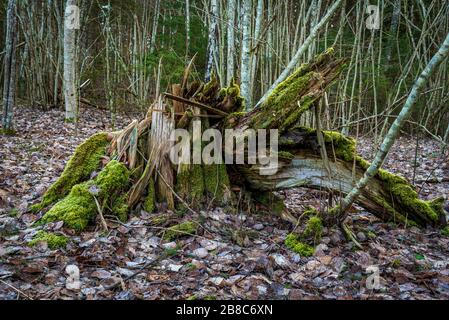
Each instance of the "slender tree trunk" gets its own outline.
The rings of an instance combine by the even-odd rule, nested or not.
[[[155,48],[156,39],[158,26],[159,17],[160,7],[160,0],[155,0],[155,10],[153,18],[152,32],[151,36],[149,49],[150,53],[153,53]]]
[[[13,114],[15,102],[16,86],[16,50],[17,34],[16,30],[17,20],[17,4],[16,0],[8,0],[7,12],[5,50],[4,65],[4,79],[3,102],[3,118],[2,125],[5,132],[13,130]]]
[[[242,25],[243,30],[242,49],[241,66],[240,70],[241,80],[241,94],[245,99],[246,110],[249,111],[252,109],[251,92],[251,24],[252,4],[252,0],[243,0]]]
[[[205,78],[206,83],[210,80],[212,72],[215,68],[215,58],[217,51],[217,28],[218,8],[218,4],[217,0],[210,0],[211,5],[210,9],[209,28],[208,48],[207,55],[207,60]]]
[[[341,4],[344,0],[336,0],[330,8],[326,14],[321,20],[311,31],[310,35],[306,39],[302,45],[300,46],[290,62],[278,78],[272,85],[268,91],[264,95],[257,104],[256,108],[260,106],[271,94],[275,88],[289,76],[295,68],[299,62],[301,57],[305,52],[318,34],[321,29],[323,28],[333,15],[337,9]]]
[[[186,63],[188,63],[189,52],[190,38],[190,0],[186,0],[186,8],[185,6],[186,14],[185,12],[186,16]]]
[[[227,38],[227,69],[226,84],[229,85],[231,81],[235,74],[235,34],[234,30],[235,26],[236,2],[236,0],[228,0],[228,15]]]
[[[260,39],[261,35],[261,27],[264,14],[263,10],[264,6],[264,0],[258,0],[257,4],[255,28],[253,44],[251,48],[252,53],[251,60],[251,100],[252,102],[255,93],[256,73],[258,65],[258,54],[259,50],[256,48]]]
[[[401,111],[385,137],[379,151],[377,153],[374,160],[363,176],[351,191],[341,202],[339,212],[341,218],[344,214],[352,205],[363,190],[377,173],[381,167],[390,149],[398,136],[403,125],[412,112],[428,80],[435,72],[439,66],[449,54],[449,34],[448,34],[443,44],[435,55],[423,71],[416,81]]]
[[[78,97],[76,69],[77,64],[76,53],[76,27],[73,20],[74,16],[74,8],[77,4],[78,0],[66,0],[66,6],[64,24],[64,84],[65,106],[65,121],[71,122],[76,120],[76,112],[78,109]]]
[[[386,54],[387,62],[390,63],[392,57],[392,53],[394,44],[394,40],[397,36],[397,33],[401,11],[401,1],[399,0],[395,0],[393,6],[394,6],[393,11],[393,13],[390,28],[390,33],[388,39],[389,39],[388,44],[386,51]]]
[[[105,54],[106,70],[105,85],[107,105],[110,113],[111,123],[112,127],[115,127],[116,121],[116,114],[114,102],[114,96],[112,87],[111,66],[112,57],[111,52],[111,34],[110,13],[112,9],[110,1],[108,1],[108,5],[103,7],[102,9],[104,17],[104,30],[103,30],[105,37]],[[136,41],[133,42],[136,43]]]

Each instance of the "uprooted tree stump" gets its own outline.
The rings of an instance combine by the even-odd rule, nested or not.
[[[257,199],[262,193],[270,195],[275,191],[296,187],[302,187],[330,191],[342,195],[348,193],[370,164],[356,153],[355,141],[336,132],[318,130],[297,125],[301,116],[316,105],[326,90],[339,76],[345,61],[334,58],[332,49],[314,58],[311,63],[302,65],[290,77],[280,84],[261,106],[248,113],[242,112],[244,105],[238,85],[233,82],[229,88],[221,88],[215,77],[207,85],[198,81],[188,83],[190,65],[186,70],[181,84],[173,85],[170,93],[158,98],[142,121],[134,121],[122,131],[113,133],[98,133],[79,146],[68,163],[62,175],[44,196],[41,203],[34,206],[33,210],[48,210],[39,222],[64,221],[67,226],[80,231],[98,216],[113,215],[124,221],[132,210],[138,208],[150,212],[154,211],[157,203],[165,203],[170,210],[180,209],[193,210],[203,205],[215,204],[220,205],[232,202],[232,185],[238,185],[240,189],[251,190]],[[278,129],[280,134],[278,172],[273,175],[261,175],[262,165],[173,165],[168,158],[168,142],[172,129],[179,128],[192,130],[193,119],[202,119],[202,130],[209,127],[222,128]],[[382,169],[356,203],[383,220],[412,225],[442,227],[446,224],[442,198],[429,201],[420,200],[417,193],[407,180]],[[291,236],[286,243],[290,247],[310,252],[309,248]],[[319,230],[319,224],[314,217],[309,220],[306,230]],[[281,203],[275,211],[286,214]],[[327,158],[322,156],[325,148]]]

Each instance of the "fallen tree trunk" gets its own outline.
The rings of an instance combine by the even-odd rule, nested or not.
[[[355,184],[363,175],[370,163],[355,154],[355,141],[334,132],[324,132],[327,151],[330,155],[329,165],[332,178],[329,177],[325,163],[316,147],[318,145],[316,131],[306,128],[296,128],[281,138],[282,150],[290,154],[291,158],[286,160],[285,154],[279,165],[277,173],[273,175],[263,175],[259,174],[265,169],[259,165],[239,167],[239,171],[243,174],[253,190],[273,191],[298,187],[303,187],[321,190],[332,191],[336,194],[345,195],[351,191]],[[429,201],[420,200],[417,193],[406,179],[381,169],[369,185],[362,193],[356,203],[368,211],[385,221],[392,221],[410,225],[433,226],[445,225],[445,216],[442,206],[445,198],[439,198]]]
[[[248,113],[241,112],[245,106],[238,86],[232,81],[230,87],[221,89],[215,77],[207,84],[195,81],[187,85],[189,66],[181,84],[172,86],[173,92],[167,95],[165,103],[160,98],[151,107],[146,118],[139,122],[135,120],[121,132],[102,136],[101,145],[87,142],[78,148],[61,177],[44,197],[43,204],[33,207],[37,210],[51,208],[43,217],[42,222],[63,221],[69,226],[84,227],[97,216],[98,210],[103,214],[115,215],[122,219],[130,212],[137,209],[154,210],[157,202],[165,202],[170,209],[206,205],[231,203],[231,184],[237,184],[244,189],[248,186],[254,191],[273,191],[301,186],[309,188],[332,191],[336,194],[347,194],[370,164],[355,153],[355,141],[336,132],[323,132],[319,142],[316,130],[297,126],[302,115],[316,104],[330,85],[337,79],[344,65],[344,60],[334,58],[332,50],[328,50],[309,64],[305,64],[277,87],[261,106]],[[182,164],[177,166],[169,163],[167,142],[169,131],[175,128],[184,128],[192,130],[193,119],[203,120],[202,129],[213,127],[224,129],[228,128],[277,129],[281,133],[278,172],[273,175],[261,175],[262,165]],[[359,199],[357,203],[383,220],[426,226],[442,226],[446,223],[441,199],[423,202],[406,179],[381,170]],[[105,164],[107,158],[125,165],[129,169],[128,184],[122,183],[118,186],[111,186],[95,178],[114,174]],[[322,139],[330,162],[321,158]],[[230,179],[229,168],[239,175],[238,179]],[[96,141],[96,137],[87,141]],[[104,144],[110,144],[106,150]],[[84,216],[78,217],[78,211]]]

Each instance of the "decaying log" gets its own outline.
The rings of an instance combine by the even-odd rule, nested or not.
[[[316,131],[306,128],[299,127],[290,131],[281,138],[282,150],[292,156],[289,160],[281,159],[278,168],[278,172],[274,175],[261,175],[262,166],[256,165],[239,167],[240,172],[244,175],[251,188],[257,190],[273,191],[298,187],[303,187],[321,190],[332,191],[336,194],[344,195],[351,191],[355,184],[363,175],[369,163],[355,153],[355,141],[334,132],[323,132],[325,138],[327,151],[330,155],[329,164],[332,178],[329,178],[325,163],[320,154]],[[420,200],[417,193],[407,180],[391,173],[381,170],[362,194],[357,201],[358,205],[385,221],[392,221],[410,225],[417,224],[421,226],[445,226],[446,220],[442,206],[445,199],[439,198],[429,201]]]
[[[244,115],[241,115],[236,122],[233,118],[231,125],[236,128],[243,128],[247,127],[255,129],[278,129],[280,133],[285,132],[296,125],[302,114],[310,109],[318,99],[322,97],[325,91],[339,76],[345,64],[344,59],[335,59],[333,50],[329,49],[317,57],[311,63],[302,65],[289,77],[277,87],[261,106]]]
[[[244,101],[240,94],[239,86],[232,80],[229,88],[221,88],[215,76],[206,84],[197,81],[187,84],[189,66],[180,85],[174,85],[165,102],[161,97],[151,106],[145,120],[133,122],[121,132],[100,135],[100,145],[87,143],[80,147],[69,162],[64,174],[49,191],[41,205],[36,206],[36,210],[41,210],[62,199],[64,205],[55,205],[56,209],[50,210],[50,219],[44,215],[43,221],[64,221],[65,214],[63,209],[70,206],[70,219],[78,219],[75,209],[88,204],[81,226],[87,225],[86,218],[95,217],[97,208],[88,193],[95,191],[99,184],[92,176],[97,170],[103,172],[105,165],[100,163],[103,155],[130,168],[129,185],[124,183],[111,191],[123,191],[117,203],[99,190],[107,212],[122,217],[135,208],[153,212],[156,202],[165,202],[168,208],[174,210],[176,206],[175,199],[182,199],[181,207],[185,204],[196,206],[214,204],[228,204],[231,198],[231,185],[228,170],[238,173],[239,179],[232,182],[251,189],[257,193],[300,187],[331,191],[335,194],[347,194],[370,164],[355,153],[355,141],[338,133],[323,131],[319,136],[314,129],[301,127],[297,125],[303,113],[314,107],[326,90],[338,77],[344,65],[344,60],[334,58],[333,51],[329,49],[308,64],[304,64],[292,75],[277,87],[261,106],[248,113],[243,113]],[[223,129],[229,128],[278,129],[281,135],[280,141],[278,172],[272,175],[261,175],[262,166],[258,165],[174,165],[168,160],[166,143],[169,139],[171,130],[178,128],[192,129],[192,121],[196,119],[202,119],[202,130],[212,126]],[[446,224],[442,200],[422,201],[411,185],[403,178],[381,170],[359,199],[357,203],[383,220],[425,226],[441,226]],[[327,154],[328,162],[322,160],[322,154]],[[288,220],[293,222],[295,218],[289,215]],[[79,190],[83,190],[83,197],[79,197]],[[80,171],[73,167],[86,168]],[[63,198],[68,195],[70,202]],[[324,144],[326,151],[320,150]],[[110,147],[105,151],[107,143]]]

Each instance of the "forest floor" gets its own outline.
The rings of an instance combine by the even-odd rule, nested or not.
[[[14,137],[0,136],[0,299],[236,299],[449,299],[449,238],[436,230],[422,230],[383,223],[367,212],[362,211],[351,213],[350,220],[363,250],[359,249],[345,239],[339,229],[326,229],[314,256],[309,258],[301,257],[288,250],[283,243],[292,226],[273,215],[258,213],[231,214],[222,208],[200,211],[199,217],[189,213],[182,217],[161,208],[158,214],[137,213],[125,224],[108,221],[111,230],[105,235],[100,228],[92,228],[78,235],[64,228],[61,223],[50,224],[45,228],[68,235],[71,240],[65,249],[52,250],[44,243],[30,249],[27,243],[38,231],[32,224],[40,217],[28,212],[28,207],[37,201],[62,171],[67,160],[79,143],[92,134],[101,130],[109,130],[107,112],[91,109],[83,110],[78,130],[71,124],[63,124],[63,112],[55,110],[43,112],[27,108],[17,108],[15,121],[18,134]],[[449,153],[443,155],[439,143],[425,138],[419,142],[415,181],[421,187],[421,197],[426,198],[449,195]],[[402,136],[398,141],[385,164],[386,168],[409,179],[413,179],[416,140]],[[166,242],[161,239],[162,229],[151,222],[157,214],[170,215],[174,220],[187,219],[201,221],[200,232],[195,236],[187,236],[175,242]],[[320,205],[323,194],[300,189],[282,192],[291,211],[300,211],[307,205]],[[81,291],[66,290],[66,265],[76,265],[80,270]],[[373,143],[371,137],[361,137],[358,150],[369,160],[373,154]],[[367,278],[371,276],[370,267],[378,267],[381,288],[369,290],[366,285]],[[232,235],[234,230],[241,230],[248,236],[242,241],[234,241]],[[117,121],[123,126],[129,123],[130,118],[121,116]]]

